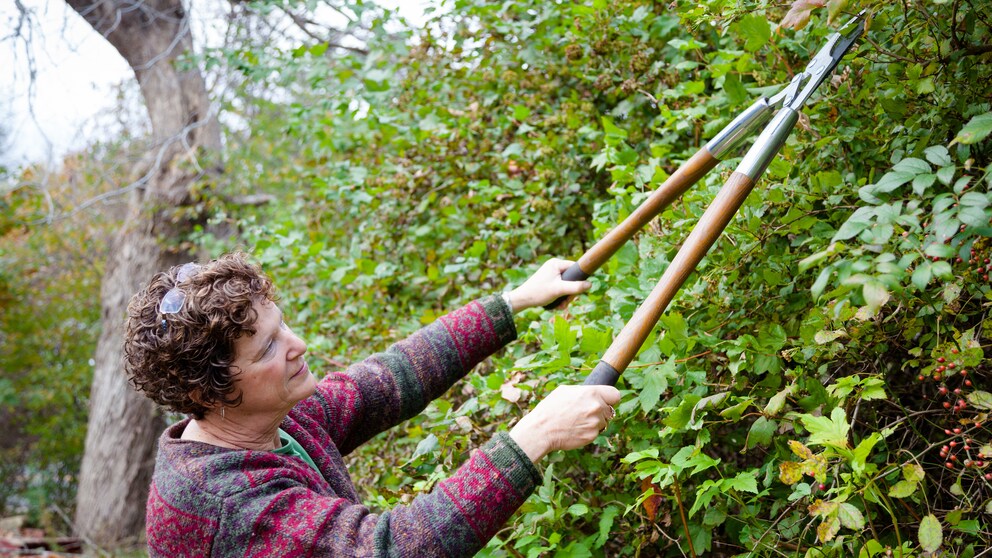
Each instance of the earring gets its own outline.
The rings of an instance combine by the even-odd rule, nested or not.
[[[226,419],[225,413],[226,407],[222,407],[221,413],[222,417],[222,419]]]

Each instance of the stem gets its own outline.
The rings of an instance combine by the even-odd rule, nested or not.
[[[694,558],[698,557],[695,553],[689,530],[686,516],[681,496],[680,486],[676,476],[673,481],[674,492],[675,494],[681,517],[686,535],[691,556]]]

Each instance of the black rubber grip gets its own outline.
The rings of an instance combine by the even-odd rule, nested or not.
[[[590,276],[586,273],[579,267],[578,263],[573,263],[561,276],[564,281],[583,281]],[[568,296],[562,296],[545,306],[544,307],[545,310],[552,310],[558,307],[567,297]]]
[[[587,377],[583,383],[585,385],[606,385],[615,386],[620,377],[620,373],[613,366],[606,362],[601,360]]]

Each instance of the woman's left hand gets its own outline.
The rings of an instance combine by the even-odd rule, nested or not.
[[[537,306],[543,306],[562,296],[570,297],[558,308],[563,308],[567,306],[575,295],[589,290],[593,284],[587,281],[564,281],[561,274],[575,262],[561,259],[553,258],[543,264],[529,279],[509,293],[511,307],[514,313]]]

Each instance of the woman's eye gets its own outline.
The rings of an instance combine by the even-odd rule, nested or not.
[[[263,356],[267,356],[272,353],[275,346],[275,341],[270,341],[265,350],[263,354]]]

